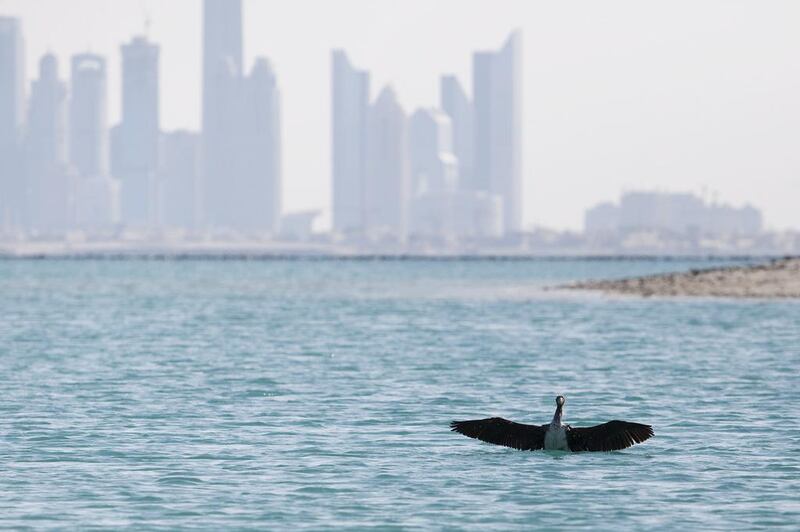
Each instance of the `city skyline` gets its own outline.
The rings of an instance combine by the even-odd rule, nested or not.
[[[203,56],[202,163],[200,177],[203,208],[201,214],[204,226],[276,234],[281,214],[282,165],[281,96],[276,74],[268,57],[257,56],[251,68],[243,62],[242,0],[203,0]]]
[[[119,122],[110,128],[108,113],[108,62],[104,56],[87,51],[70,56],[69,82],[60,80],[58,58],[48,51],[39,62],[39,78],[32,82],[30,99],[26,102],[24,62],[25,36],[19,18],[0,16],[0,162],[0,233],[38,238],[67,238],[71,232],[80,231],[92,238],[118,238],[131,232],[141,235],[163,230],[226,232],[276,237],[280,231],[282,145],[280,95],[277,78],[268,57],[257,57],[249,73],[242,64],[241,1],[204,0],[204,98],[202,134],[163,131],[160,122],[160,47],[139,34],[119,48],[122,58],[122,111]]]
[[[122,113],[118,124],[109,128],[107,58],[88,51],[71,56],[69,84],[59,79],[57,57],[49,52],[40,60],[39,79],[33,82],[27,122],[16,115],[24,105],[24,36],[19,19],[1,16],[0,53],[4,75],[0,80],[0,101],[6,125],[2,145],[8,163],[0,173],[4,199],[0,230],[40,238],[61,238],[78,229],[92,237],[116,238],[174,229],[190,232],[280,238],[282,211],[282,157],[281,96],[276,74],[268,57],[258,56],[249,72],[243,62],[242,0],[203,0],[203,101],[201,134],[162,131],[160,120],[160,46],[139,34],[120,46],[122,61]],[[441,76],[441,108],[417,109],[409,117],[389,83],[372,100],[369,72],[354,69],[343,50],[333,50],[331,77],[334,237],[360,243],[405,245],[410,240],[450,245],[463,240],[504,239],[512,243],[522,232],[521,126],[522,94],[521,32],[513,31],[499,50],[474,52],[471,101],[454,75]],[[294,216],[292,233],[308,233],[296,223],[312,223],[316,215]]]
[[[446,242],[478,238],[501,238],[522,233],[522,176],[521,129],[522,91],[521,31],[512,31],[499,50],[474,52],[472,82],[474,98],[470,99],[457,79],[448,73],[440,77],[440,107],[404,109],[393,86],[389,84],[380,89],[373,100],[369,71],[355,68],[344,50],[334,50],[331,54],[333,186],[334,231],[343,235],[377,241],[405,242],[407,238]]]
[[[606,100],[601,107],[617,110],[627,107],[640,112],[644,109],[652,120],[652,128],[634,134],[641,121],[620,115],[618,127],[603,131],[597,113],[600,106],[589,108],[586,104],[606,96],[613,83],[586,88],[572,86],[570,96],[583,96],[582,108],[567,107],[563,98],[559,100],[535,97],[556,77],[541,74],[553,74],[552,63],[559,59],[566,69],[575,69],[575,54],[581,43],[572,48],[548,49],[549,60],[541,50],[542,32],[527,31],[531,11],[509,1],[497,7],[498,20],[485,22],[488,29],[474,32],[465,47],[463,36],[461,42],[443,45],[451,54],[458,46],[459,58],[442,67],[438,50],[431,50],[439,65],[421,62],[419,76],[391,75],[401,54],[397,43],[414,40],[403,34],[403,18],[384,51],[387,61],[371,62],[363,47],[370,43],[341,43],[355,64],[369,68],[375,80],[374,87],[381,87],[390,79],[397,92],[399,102],[409,113],[418,107],[438,107],[438,78],[423,73],[434,69],[439,73],[453,72],[471,94],[471,53],[476,50],[497,50],[512,27],[508,23],[508,14],[516,9],[520,14],[520,26],[525,30],[525,107],[524,192],[526,208],[525,228],[535,224],[560,228],[577,228],[581,226],[584,209],[593,204],[616,197],[622,189],[637,189],[699,192],[703,190],[716,191],[722,201],[741,206],[749,201],[764,211],[766,227],[798,227],[789,208],[791,194],[780,193],[798,184],[797,159],[786,147],[799,136],[791,131],[777,142],[765,133],[768,125],[777,119],[777,112],[761,103],[765,91],[794,85],[794,71],[790,69],[777,70],[786,58],[779,53],[767,58],[761,56],[790,37],[780,32],[784,26],[775,26],[773,34],[751,47],[751,38],[741,37],[740,45],[752,48],[750,55],[735,59],[722,54],[712,86],[716,91],[722,73],[729,79],[730,92],[717,94],[710,88],[698,94],[698,105],[706,103],[701,120],[690,116],[692,108],[673,107],[684,121],[684,133],[677,137],[675,127],[656,131],[666,123],[664,117],[652,113],[664,97],[661,93],[651,91],[652,99],[628,93],[619,94],[620,101]],[[245,64],[252,65],[255,56],[265,52],[272,58],[280,75],[283,95],[288,106],[285,110],[287,155],[284,175],[288,190],[284,196],[287,212],[309,208],[329,208],[330,173],[327,169],[330,152],[328,145],[330,128],[309,127],[307,151],[320,154],[306,168],[314,166],[322,170],[312,173],[297,169],[297,121],[309,119],[290,112],[299,95],[290,73],[298,67],[287,61],[286,45],[278,40],[273,54],[252,30],[255,23],[271,25],[265,6],[245,1]],[[698,62],[684,64],[688,70],[679,66],[686,58],[684,50],[657,49],[662,55],[654,57],[654,63],[666,63],[667,73],[680,82],[709,81],[690,68],[711,56],[716,49],[693,32],[697,26],[686,25],[669,28],[656,25],[655,33],[666,40],[673,33],[688,32],[695,45],[700,45]],[[89,17],[85,26],[68,23],[51,37],[51,48],[59,59],[63,79],[69,57],[58,43],[67,33],[78,34],[83,42],[96,40],[96,34],[111,33],[117,18],[106,9],[106,20]],[[182,54],[174,35],[166,39],[158,33],[159,23],[163,29],[169,21],[164,8],[151,3],[145,3],[151,12],[152,28],[150,40],[162,48],[162,74],[173,71],[176,52],[191,63],[199,62],[199,56]],[[699,9],[698,17],[708,23],[712,13],[739,25],[757,30],[777,21],[786,10],[792,9],[787,3],[760,12],[749,21],[746,7],[722,11],[706,6]],[[119,46],[130,41],[136,32],[102,38],[114,41],[114,52],[106,54],[103,46],[90,48],[108,61],[109,105],[110,126],[116,124],[120,106],[113,86],[119,82]],[[43,47],[34,27],[40,26],[44,10],[53,8],[49,1],[38,1],[39,16],[22,14],[22,25],[28,45],[26,56],[27,81],[35,78],[36,71],[30,67],[34,46]],[[781,104],[780,113],[784,122],[796,125],[797,100],[781,99],[784,93],[777,92],[774,99]],[[183,126],[175,118],[174,106],[163,97],[162,122],[165,130],[173,130],[172,124]],[[640,89],[656,81],[648,65],[634,62],[642,71],[632,89]],[[466,18],[485,8],[475,3],[464,7],[463,13],[454,14],[460,26],[479,24]],[[187,15],[186,27],[199,13],[199,2],[176,2]],[[634,137],[653,138],[654,134],[675,143],[643,147]],[[608,10],[627,8],[630,17],[647,14],[645,9],[637,11],[625,2],[614,2]],[[3,14],[14,14],[14,10],[32,10],[13,1],[2,3]],[[719,134],[723,124],[737,135],[702,136],[705,126]],[[328,86],[321,86],[322,104],[315,103],[313,108],[329,107]],[[198,51],[198,39],[193,36],[182,36],[181,43]],[[319,62],[327,67],[313,75],[327,77],[330,47]],[[713,26],[715,37],[731,41],[733,37],[722,28]],[[567,125],[584,125],[583,131],[576,127],[572,137],[559,136]],[[341,16],[362,6],[358,2],[344,2]],[[89,14],[92,1],[76,3],[75,11]],[[558,144],[572,144],[577,149],[568,158]],[[441,20],[442,8],[437,7],[426,11],[431,18]],[[615,51],[612,45],[621,45],[621,39],[600,45],[605,52]],[[365,20],[379,28],[382,21],[373,21],[375,11],[367,11]],[[546,15],[564,15],[554,8],[545,9],[540,6],[537,10]],[[753,140],[748,150],[735,148],[738,138],[743,142]],[[686,95],[677,90],[675,103],[686,104]],[[289,10],[280,16],[294,21],[298,15]],[[189,100],[200,97],[196,90],[185,91]],[[302,43],[301,28],[295,31],[294,43]],[[561,113],[563,127],[551,120],[556,113]],[[161,80],[165,91],[174,94],[175,87],[167,89],[167,76]],[[420,22],[423,35],[430,34],[427,23]],[[419,43],[408,42],[406,53],[410,53]],[[555,216],[551,211],[556,209],[573,213]],[[424,105],[417,105],[423,92],[434,95],[424,97]],[[715,104],[707,106],[711,93],[717,96]],[[575,22],[579,28],[586,29],[581,17]],[[630,133],[629,145],[618,143]],[[536,76],[536,83],[529,83],[531,69]],[[565,201],[564,189],[571,189],[572,195]],[[597,72],[598,66],[587,68],[589,75]],[[140,16],[136,26],[142,29],[144,17]],[[539,118],[531,128],[530,114]],[[736,81],[753,77],[748,85]],[[753,71],[756,58],[763,66]],[[726,120],[714,122],[725,111]],[[346,24],[337,17],[332,25]],[[616,143],[609,152],[609,139],[613,139]],[[373,35],[373,42],[388,42]],[[120,1],[120,11],[130,10]],[[298,48],[299,57],[309,53]],[[327,34],[323,40],[326,44],[332,40]],[[614,66],[619,69],[625,62],[619,61]],[[30,85],[26,82],[26,91],[30,98]],[[690,142],[698,147],[687,151]],[[585,144],[590,136],[597,142]],[[611,76],[625,76],[614,70]],[[309,64],[304,70],[317,71]],[[599,64],[609,66],[599,56]],[[103,31],[96,30],[103,20]],[[639,43],[648,48],[652,42]],[[764,140],[754,140],[756,133]],[[675,18],[670,18],[669,23],[676,24]],[[577,117],[588,110],[587,116]],[[166,61],[171,53],[172,63]]]

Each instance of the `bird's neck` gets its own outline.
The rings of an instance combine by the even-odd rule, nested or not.
[[[562,424],[563,407],[560,405],[558,405],[553,418],[551,422],[551,426],[556,426],[560,427]]]

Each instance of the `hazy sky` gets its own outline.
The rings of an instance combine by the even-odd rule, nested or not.
[[[384,83],[392,82],[405,109],[438,104],[439,74],[454,71],[471,92],[471,55],[474,50],[498,48],[512,28],[523,29],[525,223],[560,228],[581,228],[584,209],[596,202],[616,199],[624,188],[699,192],[738,205],[748,202],[764,210],[769,228],[800,227],[800,2],[792,0],[608,0],[598,1],[460,0],[245,0],[245,52],[249,69],[256,55],[269,55],[276,67],[283,93],[284,141],[284,203],[288,211],[321,207],[328,215],[330,192],[330,48],[345,47],[356,65],[373,71],[373,97]],[[144,29],[145,12],[151,19],[149,37],[162,45],[162,124],[165,129],[198,128],[200,117],[201,41],[201,0],[0,0],[0,15],[22,16],[27,48],[28,77],[34,77],[39,57],[49,49],[58,54],[65,77],[70,54],[88,49],[110,57],[110,116],[114,124],[119,114],[119,45]]]

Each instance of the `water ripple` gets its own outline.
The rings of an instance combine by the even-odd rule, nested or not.
[[[99,528],[378,528],[594,529],[606,522],[620,528],[713,529],[781,527],[795,529],[800,521],[800,302],[608,299],[543,291],[543,287],[583,277],[612,277],[694,267],[693,263],[544,261],[392,262],[286,262],[0,261],[0,377],[4,385],[0,414],[0,524],[6,527]],[[619,418],[653,423],[657,437],[640,446],[612,454],[525,453],[479,443],[449,432],[450,419],[497,415],[534,423],[547,422],[557,393],[568,395],[567,421],[579,426]]]

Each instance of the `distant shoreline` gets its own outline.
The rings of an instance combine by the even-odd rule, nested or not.
[[[605,293],[652,297],[667,297],[678,296],[701,297],[756,298],[770,298],[781,299],[800,298],[800,258],[774,258],[765,263],[750,265],[717,267],[705,269],[694,269],[687,272],[670,273],[628,278],[616,280],[593,280],[577,282],[559,287],[563,289],[600,291]]]
[[[667,261],[753,262],[786,257],[793,253],[789,250],[759,249],[735,250],[670,250],[562,249],[536,246],[523,242],[476,242],[463,245],[456,245],[410,242],[402,244],[343,241],[288,241],[226,240],[205,239],[169,241],[123,240],[98,239],[94,240],[0,240],[0,260],[6,259],[145,260],[385,260],[510,260]]]
[[[790,259],[786,255],[780,254],[713,255],[709,254],[695,255],[666,254],[662,255],[636,254],[555,254],[513,253],[383,253],[353,252],[335,253],[331,252],[249,251],[222,250],[218,251],[157,251],[129,250],[122,251],[102,250],[98,251],[20,252],[8,252],[0,249],[0,261],[97,260],[188,261],[292,261],[297,260],[340,261],[551,261],[555,262],[567,261],[606,262],[620,261],[641,262],[760,262]]]

